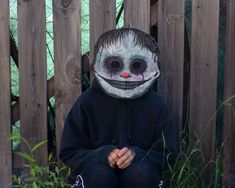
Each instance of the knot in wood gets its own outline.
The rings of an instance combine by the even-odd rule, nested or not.
[[[63,8],[68,8],[71,4],[72,0],[61,0],[61,4]]]

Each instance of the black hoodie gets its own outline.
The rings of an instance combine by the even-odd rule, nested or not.
[[[119,99],[106,95],[95,80],[91,89],[89,89],[82,94],[75,103],[67,116],[62,136],[60,152],[60,157],[63,162],[72,169],[72,173],[79,174],[87,164],[94,161],[108,164],[107,157],[111,150],[117,147],[121,148],[125,146],[129,147],[134,150],[136,154],[134,160],[135,161],[144,160],[148,161],[161,171],[163,170],[166,160],[167,155],[170,153],[175,156],[177,144],[176,143],[176,135],[175,128],[172,123],[167,106],[159,95],[155,92],[151,90],[141,97],[134,99]]]

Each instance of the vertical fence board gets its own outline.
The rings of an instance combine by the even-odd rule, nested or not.
[[[0,87],[1,89],[0,96],[0,150],[1,155],[0,156],[0,185],[3,187],[11,187],[11,175],[12,171],[11,150],[11,144],[9,140],[9,137],[11,129],[11,125],[10,120],[11,120],[10,109],[10,87],[9,54],[9,0],[0,0]]]
[[[176,0],[173,2],[170,0],[159,0],[159,24],[158,39],[160,51],[160,68],[161,74],[157,83],[158,87],[158,92],[163,96],[170,108],[172,113],[174,123],[178,132],[182,126],[183,102],[183,82],[184,60],[184,0]]]
[[[43,140],[47,140],[47,105],[46,82],[47,77],[46,66],[46,30],[45,7],[45,0],[32,0],[28,1],[20,0],[18,2],[18,15],[19,37],[19,62],[20,84],[20,112],[21,132],[21,136],[25,138],[31,144],[35,144]],[[47,165],[47,146],[45,145],[41,147],[36,151],[35,156],[38,160],[39,164],[43,165]],[[27,150],[27,146],[24,144],[21,145],[23,151]]]
[[[93,54],[94,46],[96,43],[100,35],[104,32],[115,28],[116,20],[116,5],[115,0],[96,0],[94,1],[90,1],[90,26],[90,55],[91,61],[93,58]]]
[[[124,23],[125,27],[137,28],[146,32],[149,33],[150,29],[150,0],[124,0]]]
[[[68,112],[72,106],[76,99],[81,93],[81,70],[80,65],[81,61],[80,36],[80,0],[72,0],[70,1],[64,0],[60,1],[53,1],[54,27],[54,36],[55,68],[55,84],[56,110],[56,126],[57,148],[57,152],[59,151],[59,147],[60,143],[61,135],[63,128],[64,122]]]
[[[218,44],[219,4],[219,0],[198,0],[192,2],[192,28],[191,51],[191,66],[190,89],[190,115],[189,122],[190,126],[193,136],[201,136],[203,143],[203,152],[208,160],[209,159],[214,158],[215,150],[215,116],[213,116],[216,110],[216,98],[217,76],[217,66]],[[208,173],[205,174],[208,181],[211,177],[213,168],[212,164],[208,169]]]
[[[223,162],[223,187],[226,188],[235,187],[235,158],[234,160],[235,152],[235,132],[234,125],[235,119],[234,115],[235,103],[235,99],[234,98],[227,103],[233,106],[224,106],[224,117],[223,136],[225,144],[223,150],[223,158],[222,156]],[[234,64],[235,56],[234,50],[235,48],[235,0],[227,0],[227,23],[226,48],[225,65],[224,96],[225,100],[229,99],[230,97],[235,95],[235,79],[234,75],[235,71],[235,62]]]

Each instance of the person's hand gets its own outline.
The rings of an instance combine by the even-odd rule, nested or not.
[[[123,169],[127,168],[133,161],[133,160],[135,156],[135,152],[129,148],[125,147],[120,150],[119,151],[117,155],[118,155],[118,159],[116,163],[116,165],[119,167],[117,168]]]
[[[109,155],[108,158],[109,165],[113,168],[114,168],[118,160],[119,159],[118,154],[120,150],[120,149],[115,148],[115,149],[112,150]]]

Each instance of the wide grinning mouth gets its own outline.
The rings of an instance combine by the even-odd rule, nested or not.
[[[120,81],[107,79],[102,77],[105,81],[114,87],[119,89],[130,90],[135,88],[143,84],[149,80],[139,81]]]

